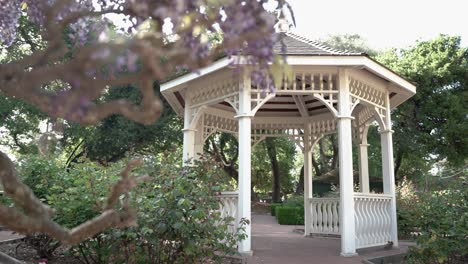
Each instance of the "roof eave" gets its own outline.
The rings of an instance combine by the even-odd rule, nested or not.
[[[188,73],[174,79],[161,84],[161,91],[163,94],[168,92],[169,90],[174,91],[181,89],[187,83],[191,81],[199,78],[210,73],[217,71],[224,68],[228,66],[233,63],[234,57],[229,58],[225,57],[216,61],[208,66],[201,69],[197,72]]]

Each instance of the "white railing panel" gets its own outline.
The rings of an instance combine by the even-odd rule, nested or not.
[[[370,194],[354,193],[355,205],[356,248],[363,248],[384,245],[391,241],[391,196],[383,194]],[[311,216],[311,233],[336,235],[340,235],[339,212],[339,198],[311,198],[309,201]]]
[[[236,192],[222,192],[218,197],[220,204],[220,208],[219,210],[221,214],[221,218],[224,218],[228,216],[232,217],[233,219],[231,223],[228,228],[228,230],[235,234],[237,227],[237,220],[238,198],[238,193]]]
[[[384,245],[391,241],[391,201],[392,197],[390,195],[378,194],[367,194],[355,193],[354,197],[355,201],[355,212],[356,234],[356,247],[360,248]]]
[[[322,234],[331,234],[336,235],[340,234],[339,225],[339,198],[311,198],[308,205],[311,210],[311,233]]]

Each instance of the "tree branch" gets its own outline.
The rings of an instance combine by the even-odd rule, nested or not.
[[[5,191],[5,195],[11,197],[18,209],[8,207],[4,205],[0,204],[0,224],[10,228],[20,233],[31,234],[37,232],[44,233],[66,244],[75,244],[104,230],[110,227],[123,227],[136,225],[136,215],[129,205],[128,192],[140,182],[148,179],[148,177],[130,177],[130,172],[140,161],[131,161],[121,173],[121,178],[112,188],[107,200],[107,204],[102,213],[98,216],[70,230],[62,227],[52,220],[53,210],[36,198],[31,190],[18,179],[14,165],[7,155],[0,151],[0,179]],[[120,201],[120,193],[125,195],[122,204],[122,209],[115,209],[116,203]]]

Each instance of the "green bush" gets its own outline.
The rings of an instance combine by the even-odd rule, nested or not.
[[[466,263],[468,259],[468,245],[467,241],[468,233],[468,192],[465,187],[465,190],[447,190],[421,194],[419,198],[419,202],[415,205],[413,221],[414,229],[419,230],[416,240],[417,246],[410,248],[409,255],[409,261],[412,263]]]
[[[468,236],[468,189],[465,187],[467,183],[462,180],[453,187],[443,190],[421,193],[407,190],[415,190],[411,187],[406,189],[405,183],[401,185],[398,191],[398,226],[404,234],[412,236],[418,245],[410,248],[408,256],[408,263],[465,263],[468,259],[468,244],[466,240]]]
[[[132,202],[138,213],[138,226],[124,229],[110,229],[72,247],[68,253],[80,258],[84,263],[202,263],[215,261],[224,255],[236,253],[235,246],[237,242],[245,237],[243,233],[244,228],[239,228],[236,233],[229,233],[226,228],[234,223],[232,218],[223,219],[217,211],[219,204],[217,196],[225,184],[214,164],[203,162],[189,168],[181,168],[179,159],[173,159],[167,154],[163,165],[155,158],[146,157],[147,167],[137,169],[136,175],[149,174],[152,180],[132,190]],[[25,172],[24,177],[34,191],[39,193],[42,199],[56,210],[54,218],[58,223],[70,228],[94,217],[101,212],[110,185],[118,179],[125,162],[114,163],[106,167],[89,161],[77,164],[66,170],[54,165],[52,170],[42,158],[35,158],[21,163],[19,170]],[[243,225],[249,223],[242,220]],[[50,238],[44,237],[44,241]]]
[[[292,196],[286,199],[283,203],[285,206],[296,207],[304,207],[304,196],[302,195],[292,195]]]
[[[282,203],[271,203],[270,208],[271,210],[271,214],[272,216],[276,216],[276,208],[283,205]]]
[[[276,216],[279,224],[284,225],[303,225],[304,223],[304,208],[302,207],[298,207],[283,206],[279,207],[276,207]]]

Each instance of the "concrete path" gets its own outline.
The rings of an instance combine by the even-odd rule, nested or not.
[[[2,230],[4,231],[0,231],[0,243],[2,243],[14,240],[23,238],[24,236],[18,234],[10,231],[8,231]]]
[[[409,243],[399,243],[401,244],[399,249],[386,250],[382,248],[377,248],[360,250],[358,256],[345,258],[340,256],[340,239],[328,237],[305,237],[301,234],[294,232],[294,229],[303,228],[303,226],[286,226],[277,224],[276,219],[269,215],[257,215],[252,215],[252,238],[253,256],[247,259],[247,264],[258,264],[262,263],[269,264],[290,264],[309,263],[314,264],[331,263],[344,264],[351,263],[356,264],[361,263],[365,259],[380,256],[390,255],[405,252]]]

